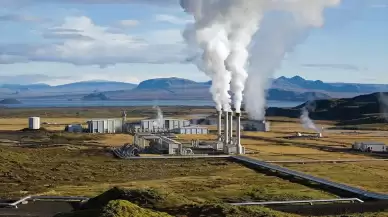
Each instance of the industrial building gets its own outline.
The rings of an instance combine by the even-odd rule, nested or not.
[[[386,152],[387,150],[387,148],[385,144],[384,143],[374,142],[357,142],[352,145],[352,149],[364,152]]]
[[[143,149],[147,149],[148,151],[149,152],[154,153],[165,154],[174,155],[178,154],[182,155],[185,153],[190,153],[190,151],[188,151],[184,148],[182,144],[174,140],[164,136],[160,136],[151,134],[141,133],[136,133],[134,139],[134,144],[139,147]]]
[[[123,119],[117,118],[115,119],[94,119],[87,121],[88,127],[88,132],[91,133],[119,133],[123,132]]]
[[[269,132],[270,130],[270,122],[264,121],[265,120],[259,121],[254,120],[244,121],[243,127],[244,131],[248,131],[265,132]]]
[[[130,132],[161,132],[172,131],[172,130],[184,127],[190,126],[190,121],[182,119],[176,119],[164,118],[163,120],[155,119],[150,119],[142,120],[139,122],[127,124],[124,128]]]
[[[190,121],[181,119],[167,119],[165,118],[161,121],[160,126],[159,123],[160,121],[157,119],[150,119],[142,120],[141,123],[141,128],[143,129],[147,129],[162,128],[166,130],[171,130],[182,127],[188,126],[190,125]]]
[[[189,126],[177,128],[172,130],[173,133],[182,134],[208,134],[208,128],[203,126],[195,126],[191,125]]]
[[[36,130],[40,129],[40,117],[29,117],[28,122],[28,128],[31,129]]]

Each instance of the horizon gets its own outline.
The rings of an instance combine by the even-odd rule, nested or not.
[[[45,85],[52,86],[52,87],[70,84],[79,83],[108,82],[112,82],[123,83],[137,85],[147,80],[162,79],[174,79],[172,78],[183,79],[193,81],[199,83],[205,83],[211,81],[211,79],[205,80],[194,80],[186,78],[176,77],[154,77],[156,78],[152,78],[140,81],[141,82],[135,83],[128,82],[113,80],[82,80],[71,82],[59,84],[51,85],[53,84],[44,83],[40,82],[36,83],[26,83],[22,84],[16,83],[1,83],[0,81],[0,86],[3,85],[18,85],[22,86],[35,85]],[[279,79],[283,77],[287,79],[291,79],[297,77],[299,77],[307,81],[321,81],[325,83],[334,84],[342,84],[340,83],[348,84],[352,84],[373,85],[383,85],[385,84],[371,83],[357,83],[337,82],[330,82],[319,80],[309,80],[305,78],[298,75],[297,75],[289,77],[287,76],[280,76],[272,79],[274,80]]]
[[[150,3],[136,4],[131,1],[97,1],[93,0],[83,1],[53,1],[49,3],[38,0],[5,0],[0,3],[0,28],[3,34],[0,40],[0,77],[3,84],[14,81],[58,85],[93,80],[106,80],[138,84],[142,81],[155,78],[177,77],[202,82],[211,80],[193,64],[186,61],[192,55],[182,37],[181,32],[192,19],[173,1],[165,1],[167,5],[154,5]],[[293,52],[288,53],[274,74],[274,77],[299,75],[307,80],[319,80],[328,83],[388,84],[388,79],[385,75],[388,71],[384,59],[388,54],[385,36],[388,32],[387,28],[382,28],[388,21],[388,4],[380,0],[343,0],[339,6],[325,10],[325,23],[323,27],[312,30],[308,38],[299,44]]]

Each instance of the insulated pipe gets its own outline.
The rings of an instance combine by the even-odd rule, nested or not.
[[[228,112],[224,112],[224,144],[226,147],[229,143],[229,137],[228,133],[229,135],[228,131],[229,132],[228,128],[229,124],[227,123],[229,123],[228,118],[229,120]]]
[[[241,115],[240,113],[236,113],[236,148],[237,154],[242,154],[241,139]]]
[[[221,115],[222,117],[222,113],[221,111],[217,111],[218,118],[217,121],[217,129],[218,139],[220,140],[222,135],[221,130],[222,123],[222,119]]]
[[[232,138],[233,140],[233,112],[230,112],[228,113],[229,117],[229,127],[228,125],[229,129],[229,144],[232,144],[233,142]]]

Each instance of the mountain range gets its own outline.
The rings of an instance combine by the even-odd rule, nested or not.
[[[212,81],[204,82],[198,82],[186,79],[172,77],[170,78],[160,78],[145,80],[138,84],[108,81],[86,81],[54,86],[43,84],[32,84],[28,85],[8,84],[0,85],[0,98],[13,98],[17,99],[34,98],[56,98],[73,99],[94,98],[87,95],[98,93],[101,99],[120,100],[160,100],[167,99],[190,100],[203,100],[212,99],[209,90]],[[282,76],[272,81],[272,85],[267,94],[268,100],[279,100],[302,101],[313,99],[322,99],[344,97],[351,97],[362,94],[366,94],[374,92],[381,92],[388,91],[388,85],[366,84],[336,83],[326,83],[319,80],[314,81],[305,79],[299,76],[289,78]]]

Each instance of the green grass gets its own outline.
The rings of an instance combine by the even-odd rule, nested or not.
[[[283,166],[303,172],[324,178],[361,188],[371,191],[384,193],[388,193],[388,162],[374,161],[376,162],[359,162],[345,163],[335,164],[331,163],[311,164],[304,164],[303,166],[295,164],[287,164]]]
[[[1,197],[20,196],[28,194],[49,194],[94,196],[114,186],[121,186],[129,188],[145,188],[152,187],[179,198],[180,203],[191,202],[217,201],[251,199],[259,194],[261,200],[283,199],[330,198],[334,196],[321,191],[311,189],[307,187],[255,172],[236,163],[224,160],[217,159],[155,160],[116,160],[102,149],[81,148],[70,146],[64,147],[39,149],[0,147],[0,174],[4,174],[0,178]]]

